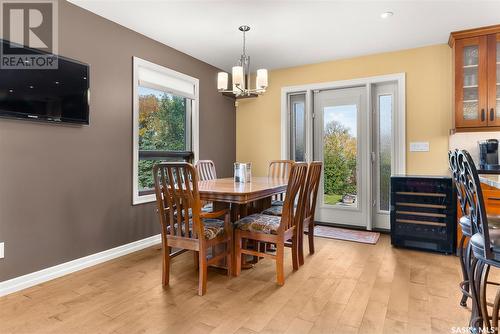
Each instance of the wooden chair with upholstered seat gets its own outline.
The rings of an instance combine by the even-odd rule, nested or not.
[[[224,210],[209,213],[201,211],[201,202],[198,187],[198,178],[196,170],[191,164],[183,162],[166,162],[155,165],[153,170],[155,183],[156,200],[160,219],[163,251],[163,286],[169,286],[170,262],[171,258],[185,251],[190,250],[194,251],[198,256],[199,281],[198,294],[202,295],[206,292],[207,278],[207,266],[221,261],[225,258],[227,273],[231,275],[232,233],[229,210]],[[210,248],[214,249],[224,248],[219,254],[212,253],[208,260],[208,252]],[[172,248],[181,250],[171,254]],[[213,247],[222,244],[226,247]]]
[[[288,239],[292,241],[292,261],[294,270],[298,270],[298,235],[297,226],[302,218],[302,197],[305,191],[305,182],[307,171],[307,163],[295,163],[291,169],[287,189],[283,207],[283,213],[281,217],[261,214],[253,214],[243,218],[236,222],[235,227],[235,245],[236,267],[236,275],[240,275],[243,254],[252,255],[258,257],[271,258],[276,260],[277,284],[284,285],[284,253],[285,243]],[[268,253],[265,248],[261,250],[248,249],[243,247],[243,240],[247,241],[250,240],[256,242],[271,243],[276,245],[276,250],[275,254]],[[295,201],[299,203],[296,210],[294,205]]]
[[[303,217],[301,223],[301,233],[304,231],[304,226],[308,227],[307,231],[308,237],[309,253],[313,255],[315,251],[314,244],[315,211],[317,197],[323,165],[321,161],[314,161],[309,164],[307,177],[306,180],[306,184],[303,208]],[[303,245],[303,236],[302,233],[299,239],[299,263],[300,265],[304,264]]]
[[[196,162],[195,166],[198,172],[199,177],[200,181],[212,180],[217,178],[216,170],[214,162],[211,160],[200,160]]]
[[[309,247],[309,253],[312,254],[315,252],[314,245],[314,228],[315,224],[314,217],[317,197],[322,169],[322,162],[318,161],[314,161],[309,164],[305,186],[305,196],[303,196],[303,211],[304,209],[303,219],[301,223],[301,227],[298,227],[299,231],[303,229],[304,225],[308,227],[307,231]],[[283,206],[273,206],[261,212],[264,214],[269,215],[281,216],[282,214]],[[299,263],[300,265],[304,264],[303,245],[303,235],[299,232]]]
[[[213,180],[217,178],[215,163],[211,160],[198,160],[195,165],[200,181],[204,181]],[[209,212],[213,211],[213,203],[204,201],[202,204],[202,212]]]

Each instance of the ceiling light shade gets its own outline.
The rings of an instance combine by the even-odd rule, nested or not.
[[[239,98],[255,97],[265,92],[265,91],[268,86],[268,71],[265,69],[258,69],[256,75],[256,87],[252,89],[250,83],[251,72],[250,71],[250,57],[246,53],[246,42],[245,33],[250,30],[250,26],[243,25],[238,28],[243,34],[243,51],[237,64],[237,66],[232,67],[232,91],[227,88],[229,79],[227,73],[223,72],[218,72],[217,83],[217,87],[219,92],[227,96]]]
[[[256,88],[259,89],[266,89],[268,85],[268,73],[267,69],[259,69],[257,70],[256,83]]]
[[[228,73],[224,72],[220,72],[218,73],[217,84],[217,88],[219,91],[222,90],[227,90],[228,88]]]
[[[385,11],[387,12],[383,12],[380,16],[382,19],[386,19],[393,16],[394,14],[394,13],[390,11]]]
[[[241,66],[236,66],[232,67],[232,74],[233,88],[233,92],[238,92],[239,94],[240,89],[244,89],[244,80],[243,67]]]

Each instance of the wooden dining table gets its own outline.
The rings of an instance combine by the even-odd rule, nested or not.
[[[252,213],[259,212],[271,206],[272,196],[286,192],[287,184],[287,180],[283,178],[267,177],[252,177],[251,182],[243,183],[234,182],[234,178],[225,178],[203,181],[199,181],[199,191],[201,200],[214,203],[214,210],[226,208],[231,208],[231,217],[233,222],[240,218]]]
[[[243,183],[234,182],[234,178],[224,178],[204,181],[200,181],[198,186],[201,201],[213,202],[213,210],[217,211],[221,209],[229,208],[231,213],[231,221],[234,223],[239,219],[253,213],[260,213],[265,209],[270,207],[272,202],[272,196],[286,192],[288,179],[272,177],[252,177],[251,182]],[[233,252],[233,270],[232,274],[235,275],[236,260],[234,250]],[[248,261],[243,264],[243,269],[251,268],[252,264]],[[259,260],[254,258],[254,262]]]

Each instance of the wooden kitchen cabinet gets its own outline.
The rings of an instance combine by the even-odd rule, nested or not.
[[[483,193],[483,197],[485,204],[486,211],[488,215],[500,215],[500,189],[490,186],[484,183],[481,183],[481,188]],[[460,227],[459,220],[463,215],[460,204],[457,200],[457,248],[458,250],[460,240],[462,236],[462,232]]]
[[[500,25],[450,33],[449,45],[453,48],[454,72],[454,128],[458,131],[500,130]]]

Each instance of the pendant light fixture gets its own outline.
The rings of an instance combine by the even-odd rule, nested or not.
[[[265,92],[268,85],[268,73],[267,69],[258,69],[256,73],[255,88],[253,89],[250,88],[250,58],[246,53],[246,38],[245,34],[250,30],[249,26],[244,25],[239,27],[239,29],[243,34],[243,54],[241,55],[237,65],[232,67],[232,89],[228,89],[229,79],[229,75],[225,72],[219,72],[218,74],[217,87],[220,92],[226,95],[238,98],[251,97],[255,97]]]

